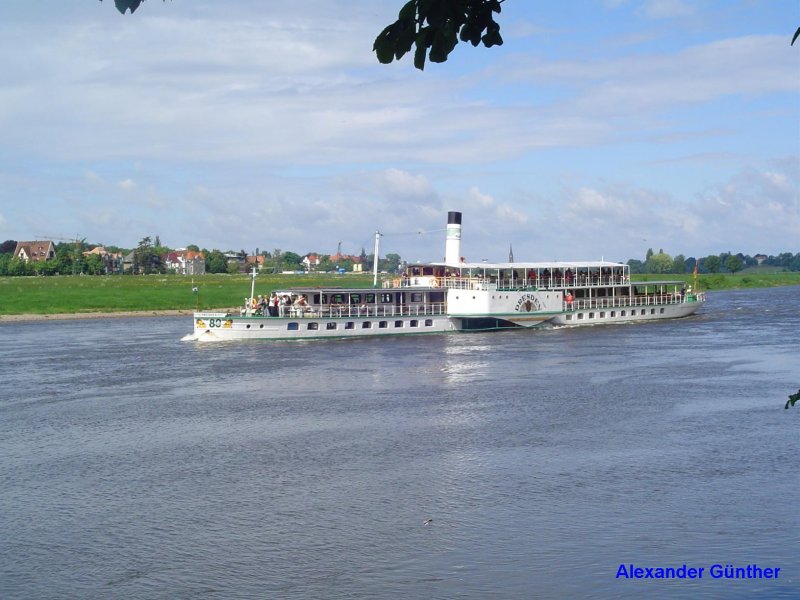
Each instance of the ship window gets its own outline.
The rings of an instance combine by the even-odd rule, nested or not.
[[[371,322],[367,321],[363,322],[362,323],[362,329],[367,329],[371,328],[372,325]]]
[[[345,325],[345,329],[354,329],[354,322],[346,322]]]
[[[641,313],[639,314],[643,315],[646,315],[646,311],[645,309],[641,309]]]
[[[429,298],[430,302],[437,303],[445,302],[444,301],[445,297],[445,293],[443,292],[430,292],[429,294]]]
[[[584,319],[584,313],[580,313],[579,312],[578,317],[579,320]]]
[[[616,312],[615,311],[611,311],[610,316],[612,318],[614,318],[616,316]]]
[[[595,313],[594,312],[590,312],[588,318],[593,319],[595,317]]]
[[[663,314],[665,311],[666,310],[662,307],[661,307],[659,312],[661,313],[659,314]]]
[[[330,299],[331,297],[331,304],[344,304],[346,303],[345,298],[343,294],[331,294]]]
[[[413,302],[418,303],[423,302],[423,294],[418,292],[416,293],[412,293],[411,296],[411,302]]]
[[[600,318],[605,318],[605,312],[600,312]]]
[[[350,303],[353,304],[357,304],[361,303],[361,294],[350,294]]]
[[[337,327],[337,323],[333,322],[330,322],[326,323],[326,329],[329,330],[335,330]]]
[[[651,315],[652,315],[656,314],[656,310],[654,309],[655,308],[651,309]]]
[[[382,293],[380,297],[381,304],[382,303],[392,303],[393,301],[393,294],[391,293]]]
[[[287,330],[294,331],[299,329],[299,324],[296,322],[291,322],[287,324]]]
[[[419,323],[418,324],[418,320],[411,320],[410,323],[410,327],[418,327]]]
[[[572,314],[567,314],[566,316],[566,320],[572,320],[573,316]]]
[[[394,323],[394,327],[397,328],[402,328],[403,326],[403,321],[401,320],[396,320]]]
[[[246,329],[250,329],[250,324],[247,324],[246,327]]]
[[[310,330],[318,330],[319,328],[319,323],[313,322],[307,324],[307,329]]]
[[[388,326],[388,322],[386,321],[380,321],[379,324],[379,328],[387,328]]]
[[[368,303],[374,303],[376,298],[375,294],[373,293],[367,293],[369,294],[365,294],[365,301]]]
[[[425,325],[426,327],[430,327],[433,326],[433,320],[431,319],[426,319],[425,321]]]

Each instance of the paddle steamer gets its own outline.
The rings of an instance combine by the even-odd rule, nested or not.
[[[257,339],[290,340],[493,330],[555,326],[580,326],[678,318],[693,314],[706,302],[705,294],[690,290],[683,281],[631,282],[628,265],[608,261],[472,263],[461,258],[461,212],[449,212],[448,217],[444,262],[408,265],[403,273],[377,285],[377,268],[374,272],[373,289],[307,287],[275,290],[267,301],[268,306],[254,302],[255,271],[250,296],[238,313],[220,312],[195,312],[194,331],[183,339],[201,341]],[[376,233],[376,258],[380,235]]]

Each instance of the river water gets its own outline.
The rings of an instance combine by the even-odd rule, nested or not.
[[[784,411],[786,397],[800,387],[800,287],[713,293],[699,315],[676,321],[614,326],[315,342],[199,344],[178,341],[191,330],[191,318],[148,318],[0,324],[0,594],[1,598],[476,598],[800,598],[799,438],[800,406]],[[639,567],[704,567],[703,578],[662,580],[616,577],[621,564]],[[715,579],[708,572],[713,564],[781,568],[777,579]]]

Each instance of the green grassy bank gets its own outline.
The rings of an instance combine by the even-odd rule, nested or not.
[[[174,275],[116,276],[0,277],[0,315],[47,314],[135,311],[179,310],[230,308],[239,306],[250,293],[250,278],[246,275],[209,274],[192,278]],[[265,294],[274,289],[303,286],[372,287],[372,274],[321,275],[262,275],[256,279],[256,294]],[[800,285],[800,272],[784,272],[771,274],[701,275],[697,283],[700,290],[714,290],[791,285]],[[633,276],[635,281],[681,279],[692,285],[692,276],[660,275]],[[192,281],[199,291],[198,295],[192,292]]]
[[[118,276],[0,277],[0,315],[82,313],[105,312],[209,309],[238,307],[250,295],[251,279],[246,275],[209,274],[192,277],[173,275]],[[372,287],[372,275],[323,275],[310,276],[290,275],[263,275],[256,278],[256,295],[268,293],[274,289],[310,285],[317,286]],[[198,289],[198,295],[192,292],[192,280]]]

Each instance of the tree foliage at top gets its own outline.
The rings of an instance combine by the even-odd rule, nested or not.
[[[502,0],[408,0],[401,9],[397,20],[386,27],[376,38],[373,47],[379,62],[386,64],[399,59],[415,47],[414,66],[423,71],[426,58],[433,62],[444,63],[459,41],[468,42],[475,46],[482,44],[487,48],[503,44],[499,25],[494,19],[494,15],[500,13]],[[123,14],[135,12],[144,0],[114,0],[116,8]]]
[[[385,65],[401,58],[415,46],[414,67],[424,70],[426,56],[431,62],[444,63],[459,41],[470,42],[474,47],[482,43],[486,48],[503,44],[499,25],[494,19],[494,15],[500,13],[502,0],[409,0],[399,11],[398,19],[383,30],[376,38],[373,47],[379,61]]]

